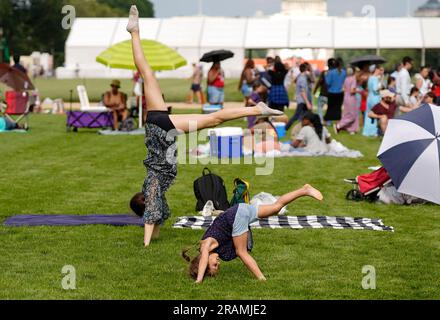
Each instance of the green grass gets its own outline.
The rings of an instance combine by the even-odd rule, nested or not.
[[[97,102],[101,100],[102,94],[108,90],[111,79],[67,79],[45,78],[37,78],[34,82],[40,93],[42,101],[47,97],[53,99],[62,98],[67,104],[70,100],[70,90],[72,90],[72,96],[73,102],[80,102],[76,90],[77,85],[85,85],[87,89],[90,102]],[[165,95],[167,101],[174,102],[185,102],[188,94],[191,83],[188,79],[160,79],[159,81]],[[225,100],[228,102],[240,102],[244,100],[241,93],[238,89],[238,79],[226,79]],[[129,95],[132,95],[133,84],[131,80],[124,78],[121,82],[121,90]],[[0,98],[7,87],[0,84]],[[292,98],[293,95],[293,87],[289,93]]]
[[[35,80],[35,85],[39,90],[43,99],[48,96],[52,99],[61,98],[66,102],[70,102],[70,90],[73,90],[73,101],[79,101],[76,89],[76,85],[85,85],[87,89],[90,101],[96,102],[100,100],[103,93],[108,90],[111,79],[71,79],[39,78]],[[184,79],[160,79],[159,81],[166,97],[167,101],[178,102],[182,102],[186,101],[189,90],[191,84],[190,80]],[[243,101],[242,95],[238,90],[238,79],[228,79],[226,83],[225,94],[226,101],[231,102],[236,102]],[[121,90],[131,96],[133,87],[132,80],[125,79],[121,81],[122,86]]]
[[[379,164],[375,157],[380,141],[356,136],[341,135],[336,138],[349,147],[361,150],[366,156],[362,159],[309,158],[276,159],[274,173],[270,176],[255,176],[256,165],[224,165],[210,166],[213,171],[224,178],[231,194],[233,178],[241,177],[251,182],[252,194],[264,191],[278,195],[309,182],[321,189],[326,198],[322,204],[304,198],[289,206],[291,215],[344,215],[383,218],[385,225],[395,226],[395,232],[382,232],[339,230],[254,230],[255,246],[253,254],[268,279],[266,283],[255,281],[239,260],[222,264],[220,275],[215,279],[208,279],[201,285],[194,285],[186,275],[186,265],[179,255],[181,249],[198,241],[203,231],[173,230],[171,224],[177,216],[193,214],[195,205],[192,182],[201,175],[203,165],[180,165],[178,179],[167,195],[173,216],[164,229],[161,239],[147,249],[142,247],[143,228],[106,226],[16,228],[0,226],[0,299],[398,299],[440,299],[438,283],[440,276],[440,218],[438,207],[430,205],[406,207],[347,202],[344,198],[349,187],[341,180],[367,171],[366,167]],[[9,216],[20,214],[113,214],[129,212],[128,199],[141,188],[145,173],[142,163],[146,153],[142,137],[105,137],[84,129],[77,134],[65,132],[65,117],[38,115],[31,118],[32,130],[27,134],[0,134],[0,167],[0,224]],[[77,272],[77,290],[64,292],[61,287],[63,265],[74,265]],[[377,275],[377,290],[363,290],[361,286],[363,265],[374,265]],[[244,125],[241,120],[231,125]]]

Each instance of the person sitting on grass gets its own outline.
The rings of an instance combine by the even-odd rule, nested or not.
[[[413,87],[410,92],[409,104],[406,106],[401,106],[399,109],[401,112],[406,113],[414,110],[420,107],[422,103],[424,97],[420,97],[420,91],[417,87]]]
[[[256,262],[249,253],[252,249],[251,241],[250,226],[255,221],[277,215],[284,207],[299,198],[308,196],[320,201],[324,200],[321,192],[309,185],[306,185],[300,189],[284,195],[278,199],[276,203],[269,205],[257,205],[239,204],[227,210],[214,220],[212,224],[205,233],[200,243],[199,253],[195,258],[191,259],[188,254],[190,249],[182,251],[182,256],[189,264],[189,274],[197,283],[201,283],[206,276],[214,277],[219,273],[220,260],[227,262],[239,257],[252,274],[259,280],[265,281],[266,279]]]
[[[6,105],[2,103],[0,103],[0,131],[22,130],[25,130],[25,127],[12,120],[5,116]]]
[[[128,116],[127,101],[127,97],[124,93],[119,91],[121,84],[119,80],[113,80],[111,84],[111,90],[106,92],[104,95],[104,104],[107,108],[111,110],[113,116],[114,130],[119,130],[119,121],[125,121]]]
[[[266,86],[261,82],[260,81],[256,81],[252,86],[253,90],[250,96],[247,98],[246,107],[253,107],[257,105],[258,103],[262,102],[266,103],[267,99],[267,94],[268,90]],[[252,116],[247,118],[248,122],[248,128],[250,129],[256,124],[257,118],[254,116]]]
[[[436,102],[436,95],[431,91],[432,92],[428,92],[423,99],[423,103],[428,104],[434,104],[435,106]]]
[[[387,128],[389,120],[394,118],[396,113],[397,107],[395,100],[396,95],[388,90],[383,90],[380,92],[381,98],[381,102],[372,108],[368,115],[372,119],[378,119],[381,132],[382,136],[384,134]]]
[[[266,154],[266,153],[277,150],[280,151],[281,147],[278,134],[274,125],[270,120],[269,117],[258,117],[255,124],[251,129],[252,136],[255,143],[254,152]]]
[[[319,116],[311,112],[307,112],[303,117],[302,124],[302,128],[291,143],[294,148],[301,148],[309,152],[318,154],[327,152],[328,150],[327,144],[331,144],[331,136],[328,131],[326,127],[323,126]]]
[[[177,135],[201,130],[218,126],[227,121],[243,118],[248,116],[275,115],[282,115],[283,112],[271,109],[263,103],[259,103],[256,107],[242,107],[222,110],[211,114],[192,114],[170,115],[158,82],[143,52],[139,30],[139,13],[136,6],[131,6],[127,31],[131,34],[134,62],[144,81],[144,88],[146,96],[147,117],[145,126],[146,132],[145,142],[148,150],[147,159],[143,162],[147,169],[147,176],[143,185],[144,205],[143,221],[145,225],[144,240],[145,247],[149,246],[153,235],[158,234],[158,230],[170,216],[170,210],[166,201],[165,194],[177,177]]]

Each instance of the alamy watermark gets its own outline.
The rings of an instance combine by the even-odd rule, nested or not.
[[[70,265],[66,265],[62,268],[61,272],[63,276],[61,283],[61,287],[65,290],[76,290],[76,270],[74,266]]]
[[[64,5],[61,12],[64,16],[61,22],[62,28],[65,30],[71,29],[76,18],[76,10],[74,6],[70,5]]]
[[[369,265],[365,265],[362,269],[362,273],[366,275],[362,278],[362,288],[365,290],[375,290],[376,288],[376,270],[374,266]]]

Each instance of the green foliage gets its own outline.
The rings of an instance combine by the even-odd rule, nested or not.
[[[402,58],[405,56],[409,56],[413,58],[415,62],[413,72],[415,72],[419,69],[421,64],[422,56],[421,50],[415,49],[380,49],[380,56],[384,57],[388,61],[384,66],[387,71],[393,71],[396,65],[401,62]],[[335,56],[343,58],[346,64],[347,64],[354,58],[359,56],[376,54],[376,49],[364,49],[362,50],[335,50]],[[436,49],[430,49],[426,51],[426,65],[429,65],[435,68],[440,65],[440,50]]]
[[[77,17],[117,17],[124,16],[122,11],[117,8],[114,8],[103,2],[95,0],[86,0],[88,1],[80,0],[63,0],[65,4],[71,5],[75,7]],[[124,12],[127,16],[128,9]]]
[[[153,5],[150,1],[140,0],[132,0],[128,2],[125,0],[98,0],[99,3],[105,4],[112,8],[117,9],[125,14],[123,15],[124,17],[127,13],[129,8],[128,4],[132,4],[136,5],[139,11],[141,17],[154,17],[154,9]]]
[[[126,1],[114,0],[32,0],[27,2],[19,0],[0,0],[0,25],[4,30],[4,36],[8,41],[12,54],[27,55],[34,51],[44,51],[55,55],[55,66],[60,65],[63,61],[65,42],[69,32],[69,30],[62,29],[61,22],[63,18],[62,9],[63,5],[71,5],[75,7],[77,17],[124,17],[128,15],[129,5]],[[153,5],[147,0],[133,2],[139,5],[142,16],[148,17],[154,15]]]

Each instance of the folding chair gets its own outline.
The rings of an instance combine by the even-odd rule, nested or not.
[[[5,94],[6,100],[6,104],[7,106],[4,115],[11,121],[18,123],[23,122],[24,128],[27,130],[29,127],[29,118],[28,116],[30,112],[30,108],[29,99],[28,93],[24,92],[7,91]]]
[[[77,88],[78,95],[80,100],[81,108],[80,110],[86,112],[107,112],[109,111],[105,106],[91,105],[90,104],[86,88],[82,85],[78,85]]]

